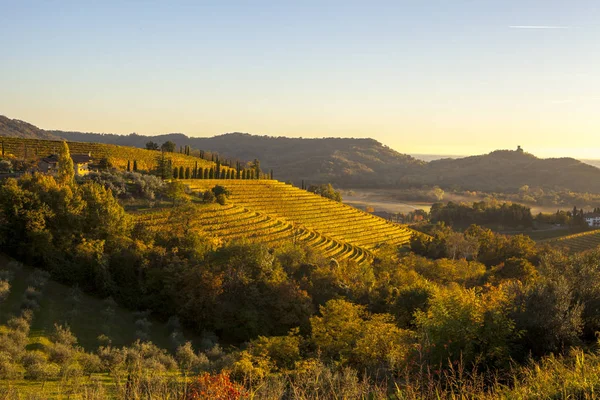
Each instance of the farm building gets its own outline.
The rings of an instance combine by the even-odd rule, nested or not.
[[[70,154],[74,164],[74,171],[76,176],[80,176],[85,175],[89,173],[89,165],[92,160],[91,154]],[[50,156],[43,158],[38,165],[39,171],[45,173],[54,174],[58,173],[58,169],[59,165],[58,160],[58,155],[54,154]]]
[[[600,227],[600,214],[596,213],[588,213],[584,215],[584,218],[587,224],[591,227]]]

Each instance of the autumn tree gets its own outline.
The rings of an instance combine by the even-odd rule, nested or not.
[[[73,183],[74,177],[74,164],[72,159],[70,155],[69,147],[66,141],[63,141],[61,147],[58,157],[58,180],[60,183],[67,184]]]

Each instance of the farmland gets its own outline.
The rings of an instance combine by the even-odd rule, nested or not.
[[[200,210],[193,224],[208,233],[226,240],[245,238],[270,243],[296,240],[321,251],[326,258],[347,259],[359,262],[369,257],[370,252],[383,243],[398,245],[407,245],[413,232],[404,226],[392,223],[349,206],[322,197],[275,180],[208,180],[187,180],[183,181],[192,191],[201,192],[208,190],[217,185],[222,185],[230,191],[229,204],[225,206],[211,206]],[[161,218],[167,218],[162,213],[144,215],[150,224],[161,224]]]
[[[138,170],[149,171],[156,167],[159,152],[143,149],[106,144],[77,142],[68,142],[69,147],[71,154],[85,154],[90,153],[94,160],[105,158],[114,166],[121,169],[125,169],[128,162],[137,161]],[[13,137],[0,137],[0,141],[3,145],[5,155],[12,155],[19,158],[30,159],[35,159],[58,153],[62,141],[17,138]],[[171,160],[173,167],[195,168],[197,162],[199,168],[209,168],[215,165],[213,162],[190,156],[178,153],[168,153],[166,157]]]
[[[586,232],[569,235],[554,239],[543,241],[553,247],[563,248],[567,248],[569,252],[576,253],[597,248],[600,244],[600,229]]]

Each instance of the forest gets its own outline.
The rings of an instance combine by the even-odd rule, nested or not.
[[[382,244],[371,262],[338,261],[322,257],[318,251],[294,243],[273,245],[236,241],[218,244],[174,221],[164,229],[153,231],[134,221],[110,188],[97,179],[75,180],[72,169],[62,167],[58,177],[36,174],[3,180],[0,187],[0,245],[3,252],[19,262],[38,269],[24,293],[20,311],[3,322],[0,332],[0,396],[17,399],[22,388],[37,382],[58,388],[59,393],[91,398],[277,398],[506,398],[592,398],[600,382],[600,359],[596,352],[600,318],[600,250],[571,255],[538,245],[525,235],[505,236],[474,224],[460,233],[440,224],[428,235],[414,235],[409,248]],[[36,305],[49,279],[59,281],[153,318],[174,321],[202,338],[196,344],[179,335],[175,347],[162,349],[147,340],[142,317],[138,341],[124,346],[111,345],[110,331],[98,333],[98,346],[83,349],[67,325],[58,324],[43,343],[32,347],[28,340],[32,320],[39,317]],[[11,292],[13,267],[0,268],[0,302]],[[184,201],[172,204],[174,211],[186,206]],[[154,185],[159,193],[170,185]]]

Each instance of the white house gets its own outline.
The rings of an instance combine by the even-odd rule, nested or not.
[[[91,161],[91,154],[70,154],[74,164],[74,169],[75,175],[79,176],[86,175],[89,171],[89,164]],[[38,168],[41,172],[51,174],[53,175],[58,173],[58,155],[51,155],[51,156],[43,158],[38,165]]]
[[[600,214],[596,213],[588,213],[584,215],[584,218],[587,224],[591,227],[600,227]]]

